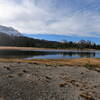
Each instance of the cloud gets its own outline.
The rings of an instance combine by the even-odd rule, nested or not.
[[[99,8],[100,1],[96,0],[74,0],[9,0],[0,0],[0,24],[3,25],[7,26],[11,26],[17,29],[23,33],[40,34],[44,33],[51,34],[58,34],[82,36],[96,37],[100,37],[100,15],[99,11],[100,7]]]

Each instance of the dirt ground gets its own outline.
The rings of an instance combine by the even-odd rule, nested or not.
[[[95,70],[90,70],[85,67],[73,66],[59,66],[52,65],[33,63],[17,63],[19,62],[13,63],[2,63],[4,62],[0,63],[0,100],[100,100],[100,72],[94,71]]]

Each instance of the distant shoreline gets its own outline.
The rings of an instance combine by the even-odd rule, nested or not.
[[[52,48],[42,48],[30,47],[21,47],[9,46],[0,46],[0,50],[82,50],[93,51],[97,49],[86,49],[88,48],[84,49],[78,49],[72,48],[60,49],[56,48],[58,49]],[[97,51],[99,51],[98,49]]]

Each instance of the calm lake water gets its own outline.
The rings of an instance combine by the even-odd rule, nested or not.
[[[86,51],[82,50],[84,51],[80,50],[82,51],[78,50],[80,51],[76,50],[34,50],[30,51],[20,50],[0,50],[0,58],[12,58],[27,59],[63,59],[76,58],[80,58],[84,57],[91,58],[100,58],[100,51]]]

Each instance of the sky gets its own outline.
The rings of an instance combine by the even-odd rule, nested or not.
[[[100,38],[100,0],[0,0],[0,25],[8,26],[13,27],[20,31],[21,33],[34,34],[53,34],[70,36],[74,37],[74,38],[78,36],[78,37],[95,38]]]
[[[24,36],[31,37],[32,38],[45,40],[54,41],[70,41],[77,42],[81,40],[89,40],[94,43],[99,44],[100,44],[100,38],[91,37],[87,37],[75,36],[62,35],[52,34],[24,34]]]

